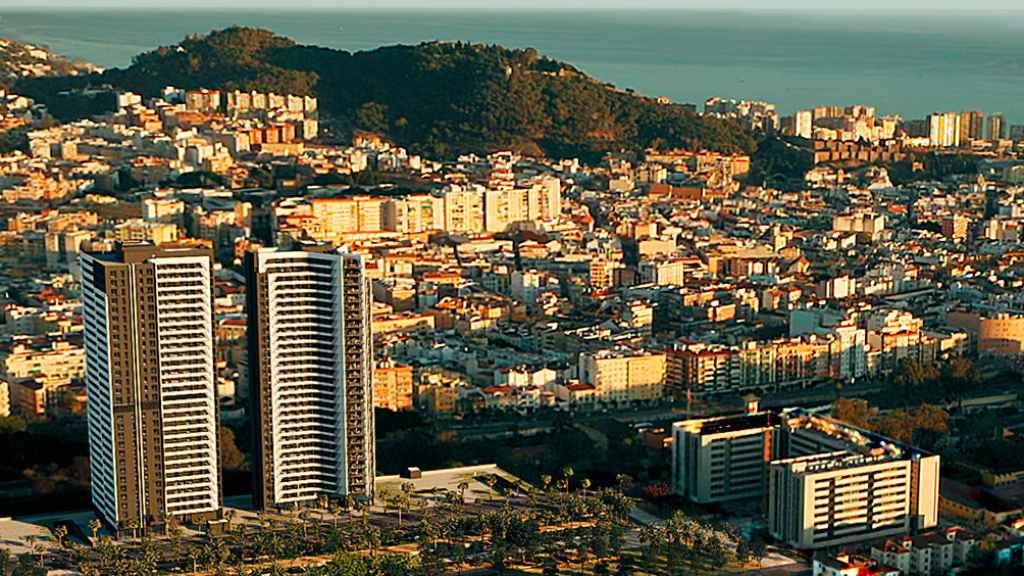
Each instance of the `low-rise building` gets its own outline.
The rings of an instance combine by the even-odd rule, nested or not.
[[[953,567],[966,567],[970,553],[977,547],[977,539],[974,534],[959,527],[950,527],[887,541],[880,547],[872,546],[871,556],[879,562],[898,568],[902,574],[914,576],[929,576],[933,574],[948,574]]]
[[[373,383],[374,393],[373,397],[374,407],[394,411],[404,411],[413,409],[413,370],[411,366],[405,365],[399,365],[387,360],[378,365],[374,371]]]
[[[851,555],[845,552],[841,552],[831,556],[824,556],[813,560],[812,572],[813,576],[902,576],[901,571],[894,567],[880,563],[875,559],[863,556]]]

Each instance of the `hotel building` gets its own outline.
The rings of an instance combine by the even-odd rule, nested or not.
[[[256,430],[253,458],[254,505],[260,509],[301,506],[316,502],[321,496],[372,498],[374,475],[374,429],[372,387],[372,352],[369,285],[361,256],[306,246],[301,250],[261,249],[246,254],[249,374],[251,406]]]
[[[160,247],[149,245],[120,245],[110,252],[87,252],[81,256],[88,427],[92,502],[101,519],[120,533],[164,523],[168,515],[189,523],[219,518],[222,502],[218,447],[218,409],[215,392],[212,311],[212,258],[209,249]]]

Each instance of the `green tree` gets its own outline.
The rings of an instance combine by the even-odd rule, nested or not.
[[[858,427],[865,428],[870,428],[870,422],[874,415],[873,411],[866,400],[860,399],[855,399],[841,398],[833,403],[832,417]]]
[[[388,119],[387,106],[378,102],[371,101],[365,103],[359,107],[355,114],[355,123],[357,128],[363,130],[380,134],[388,134]]]

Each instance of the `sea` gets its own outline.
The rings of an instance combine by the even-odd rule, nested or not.
[[[1024,12],[876,13],[855,12],[631,11],[552,10],[548,11],[428,10],[303,10],[300,1],[285,10],[182,9],[178,10],[68,9],[43,11],[0,8],[0,37],[46,45],[56,52],[107,67],[126,67],[137,53],[179,42],[183,37],[235,25],[263,27],[302,43],[353,51],[436,40],[495,43],[511,47],[533,47],[547,55],[571,63],[598,79],[645,94],[699,105],[710,96],[765,100],[776,104],[783,114],[815,106],[860,104],[876,106],[879,113],[919,119],[932,112],[972,110],[1005,114],[1008,123],[1024,124]]]

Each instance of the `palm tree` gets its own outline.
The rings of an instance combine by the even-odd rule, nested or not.
[[[465,504],[465,494],[469,487],[469,483],[464,480],[459,482],[457,486],[460,504]]]
[[[140,529],[140,524],[138,520],[133,518],[126,521],[125,524],[126,529],[130,530],[133,538],[137,538],[139,529]]]
[[[198,572],[198,562],[202,554],[201,550],[197,547],[191,545],[188,552],[188,555],[192,563],[192,573]]]
[[[299,512],[298,515],[299,522],[301,526],[303,538],[304,542],[308,537],[308,522],[311,517],[311,511],[304,509]]]
[[[488,502],[491,502],[494,494],[494,487],[496,486],[497,482],[496,478],[492,475],[488,475],[483,482],[488,486]]]
[[[399,524],[401,527],[402,507],[410,506],[413,500],[412,495],[416,485],[412,482],[403,482],[400,487],[398,505],[399,503]]]
[[[336,530],[338,527],[338,523],[339,517],[342,511],[341,506],[337,503],[332,501],[329,505],[329,511],[332,517],[333,527]]]
[[[34,534],[30,534],[23,537],[23,540],[27,543],[29,548],[31,552],[37,551],[36,543],[38,540],[38,536]],[[43,562],[42,556],[41,552],[37,552],[40,554],[40,566],[42,566]]]
[[[582,488],[584,497],[588,496],[587,495],[587,491],[591,486],[592,485],[590,480],[586,478],[583,478],[580,483],[581,487]]]
[[[371,557],[375,556],[377,550],[381,543],[381,530],[375,526],[370,525],[364,529],[364,536],[369,547]]]
[[[94,518],[88,523],[88,527],[92,534],[92,543],[94,547],[97,542],[97,536],[99,531],[102,527],[102,522],[98,519]]]
[[[58,541],[58,546],[62,548],[64,547],[64,539],[68,534],[68,529],[66,525],[61,524],[54,528],[53,532]]]
[[[34,546],[33,551],[38,555],[40,568],[45,568],[45,563],[44,565],[45,557],[46,547],[43,543],[39,543]]]

